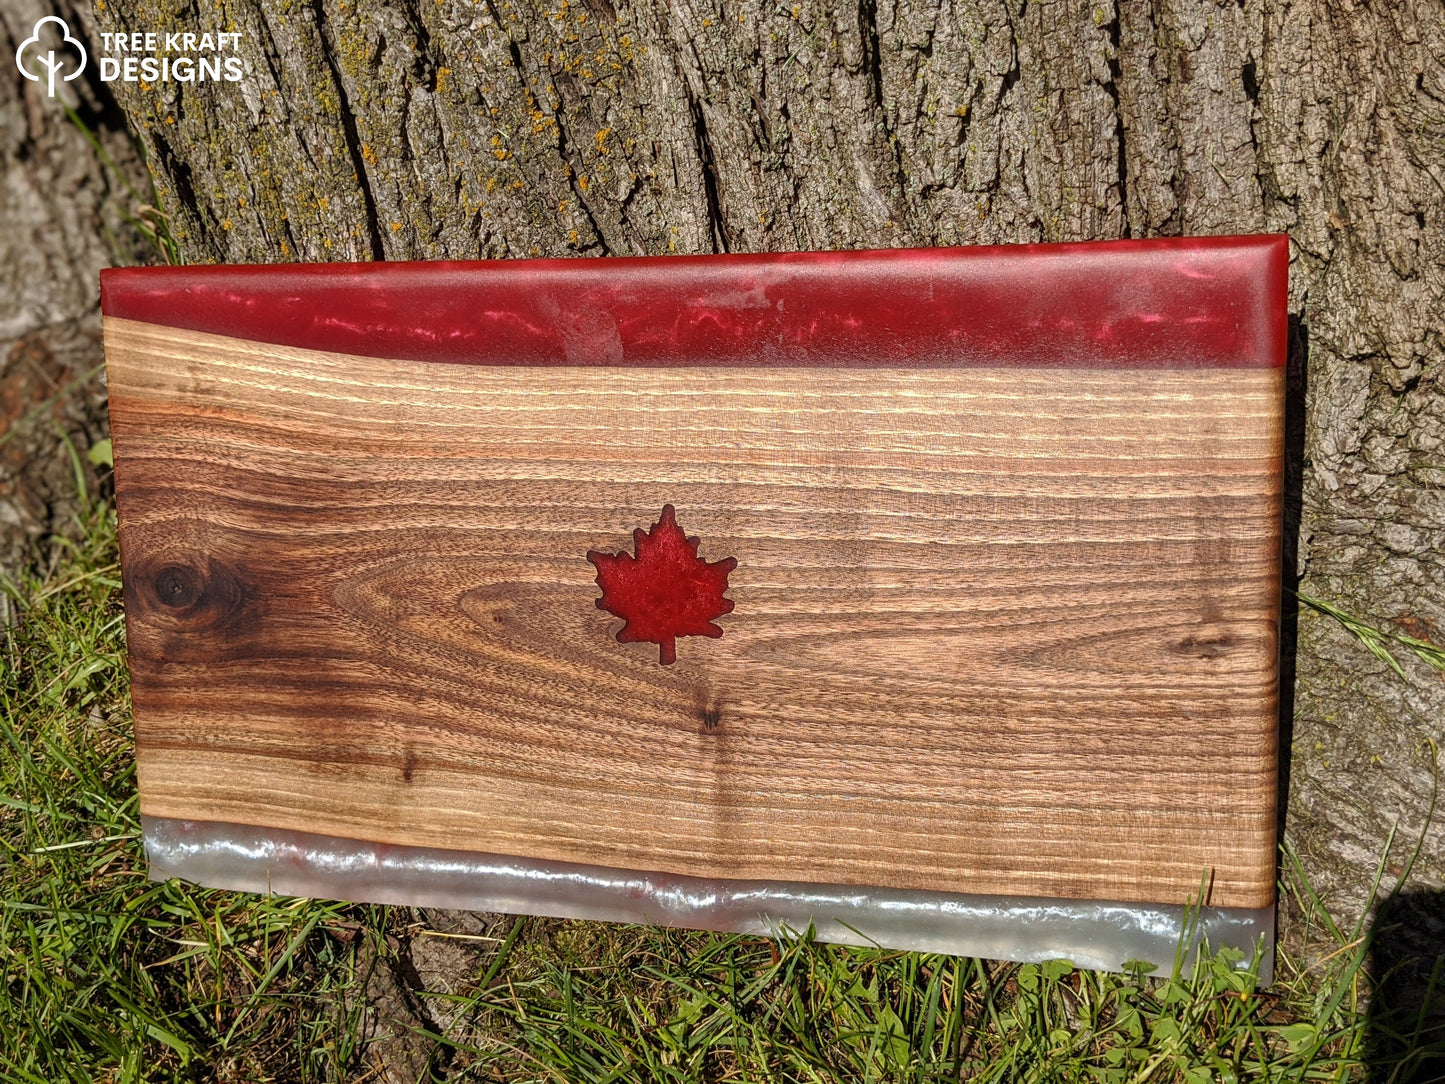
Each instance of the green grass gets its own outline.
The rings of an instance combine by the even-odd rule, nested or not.
[[[121,214],[130,230],[146,244],[164,264],[174,265],[182,264],[180,249],[169,228],[169,216],[160,209],[156,191],[147,172],[146,195],[138,191],[126,172],[118,166],[98,136],[70,106],[60,102],[68,120],[88,143],[94,156],[93,167],[104,173],[109,183],[125,190],[131,202]],[[130,142],[141,162],[145,163],[145,146],[139,139],[132,138]]]
[[[1408,681],[1409,677],[1390,648],[1392,643],[1406,648],[1422,662],[1438,671],[1445,672],[1445,649],[1413,636],[1377,628],[1332,604],[1297,592],[1292,592],[1299,601],[1311,609],[1333,618],[1356,638],[1362,646],[1377,658],[1386,663],[1400,679]]]
[[[380,930],[384,916],[379,909],[219,892],[147,881],[140,841],[113,514],[105,504],[95,504],[74,545],[47,575],[0,581],[19,620],[1,644],[0,841],[7,851],[0,904],[0,1079],[25,1081],[190,1079],[212,1075],[195,1069],[231,1061],[239,1078],[339,1079],[356,1052],[347,1035],[355,1022],[336,1018],[342,1001],[330,995],[354,965],[357,950],[324,933],[326,925],[357,917]]]
[[[439,1078],[452,1080],[625,1081],[922,1081],[926,1080],[1155,1082],[1363,1080],[1367,1055],[1375,1058],[1371,1081],[1445,1057],[1445,1041],[1423,1015],[1391,1025],[1406,1038],[1382,1061],[1364,1005],[1371,930],[1338,928],[1289,854],[1283,889],[1303,916],[1307,960],[1281,956],[1274,989],[1262,993],[1237,956],[1222,951],[1185,976],[1078,972],[1066,964],[1022,965],[740,936],[528,918],[510,923],[506,937],[482,942],[470,980],[445,998],[447,1034],[418,1035]],[[367,972],[407,935],[408,910],[221,892],[147,880],[139,836],[113,512],[106,502],[87,500],[88,513],[52,568],[0,583],[17,620],[0,645],[0,837],[7,854],[0,913],[0,1079],[10,1081],[377,1080],[362,994]]]

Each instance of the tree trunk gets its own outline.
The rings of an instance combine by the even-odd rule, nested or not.
[[[226,0],[203,16],[163,0],[101,0],[93,31],[238,31],[247,74],[241,82],[113,84],[145,146],[181,252],[190,261],[438,259],[949,245],[1269,231],[1292,236],[1292,487],[1301,589],[1385,628],[1445,643],[1445,396],[1440,395],[1445,283],[1445,11],[1438,0],[863,0],[832,13],[821,4],[683,0],[484,1]],[[1333,911],[1347,919],[1361,911],[1391,823],[1409,845],[1423,829],[1433,774],[1422,743],[1440,734],[1445,684],[1406,650],[1396,651],[1415,683],[1405,684],[1333,619],[1304,611],[1299,618],[1287,832]],[[1414,876],[1445,884],[1445,830],[1436,825]],[[1296,655],[1286,621],[1286,679]]]
[[[57,97],[75,112],[78,126],[46,94],[46,86],[23,79],[11,58],[42,17],[58,14],[75,27],[79,21],[71,0],[11,0],[0,7],[0,228],[0,572],[15,571],[37,556],[33,546],[48,536],[74,534],[79,503],[74,470],[64,442],[77,449],[86,472],[85,452],[106,430],[97,276],[107,264],[143,261],[144,253],[126,217],[134,201],[125,185],[148,191],[148,183],[115,103],[97,78],[60,83]],[[0,630],[8,621],[9,598],[0,591]],[[99,479],[88,473],[88,492],[93,494]]]

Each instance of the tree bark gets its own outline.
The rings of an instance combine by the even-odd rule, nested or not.
[[[145,147],[183,255],[192,262],[476,258],[947,245],[1282,231],[1292,237],[1292,517],[1302,589],[1386,628],[1445,643],[1445,396],[1441,396],[1445,262],[1445,7],[1431,0],[845,0],[844,6],[748,0],[482,0],[223,0],[204,14],[160,0],[100,0],[94,30],[239,31],[247,71],[241,83],[113,84]],[[1440,735],[1445,682],[1406,652],[1398,652],[1414,682],[1402,682],[1333,620],[1303,612],[1296,651],[1286,630],[1286,678],[1298,673],[1288,777],[1288,834],[1330,907],[1344,919],[1361,912],[1391,824],[1411,846],[1424,827],[1433,774],[1422,743]],[[1435,825],[1414,876],[1427,886],[1445,884],[1445,826]]]
[[[96,75],[58,84],[58,102],[48,99],[45,86],[24,79],[11,59],[42,17],[58,14],[75,27],[81,20],[70,0],[53,5],[43,0],[13,0],[0,7],[0,208],[0,380],[0,571],[16,570],[37,557],[35,545],[48,537],[76,533],[75,516],[80,509],[74,471],[65,441],[79,452],[91,495],[99,480],[82,458],[89,447],[106,433],[97,279],[100,268],[116,262],[144,262],[145,252],[127,218],[135,201],[126,188],[149,189],[120,111]],[[68,119],[59,102],[69,106],[96,142]],[[0,591],[0,629],[7,623],[9,599]]]

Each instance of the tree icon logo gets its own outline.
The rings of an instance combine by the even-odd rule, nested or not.
[[[41,76],[26,68],[26,52],[36,46],[32,60],[45,70],[49,97],[54,98],[57,75],[65,66],[63,53],[58,61],[56,49],[42,46],[40,40],[43,26],[48,23],[57,24],[63,44],[69,44],[79,55],[79,62],[71,73],[61,76],[63,81],[72,81],[84,71],[87,61],[87,55],[82,43],[72,36],[67,23],[58,16],[42,17],[35,25],[31,36],[20,43],[16,56],[16,65],[22,76],[31,81],[40,82]]]

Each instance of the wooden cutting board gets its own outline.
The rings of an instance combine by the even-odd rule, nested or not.
[[[159,816],[674,874],[1012,895],[1182,904],[1207,877],[1216,906],[1256,908],[1273,902],[1286,240],[1273,237],[903,252],[505,263],[124,269],[105,272],[102,287],[142,812]]]

